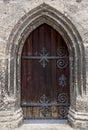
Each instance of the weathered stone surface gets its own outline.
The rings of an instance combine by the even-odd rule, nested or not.
[[[0,0],[0,129],[4,123],[5,128],[7,125],[12,128],[13,127],[18,127],[22,120],[22,112],[20,109],[20,66],[20,57],[22,49],[22,47],[26,38],[28,34],[38,26],[43,23],[45,22],[50,25],[62,34],[63,37],[65,39],[69,46],[69,50],[71,55],[70,62],[71,81],[70,82],[71,94],[70,92],[71,98],[71,109],[73,109],[69,111],[69,120],[70,124],[76,128],[84,129],[88,128],[88,93],[88,38],[88,0]],[[40,14],[41,16],[37,21],[36,19],[37,15],[39,17]],[[61,28],[62,27],[64,31],[62,33]],[[49,6],[54,7],[48,9]],[[39,9],[41,9],[41,12],[38,12]],[[73,55],[73,50],[75,50],[74,54]],[[14,113],[18,115],[16,117]],[[53,20],[50,19],[51,16]],[[62,13],[62,15],[59,14]],[[66,21],[65,19],[66,16]],[[74,58],[74,63],[73,61]],[[74,81],[73,79],[74,76]]]
[[[24,125],[19,128],[19,129],[16,129],[16,130],[29,130],[30,128],[31,130],[61,130],[62,129],[62,130],[75,130],[72,128],[68,124],[63,121],[63,122],[58,122],[58,121],[55,122],[55,121],[52,121],[51,123],[48,120],[47,123],[41,123],[41,121],[39,120],[40,123],[39,124],[37,123],[38,121],[34,121],[35,123],[32,122],[31,124],[30,121],[26,123],[24,123]],[[57,122],[57,123],[56,122]],[[63,124],[64,124],[64,125]]]

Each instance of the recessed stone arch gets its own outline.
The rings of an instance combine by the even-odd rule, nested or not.
[[[75,127],[75,126],[79,127],[79,124],[80,120],[83,121],[83,122],[80,123],[84,123],[84,121],[82,118],[82,113],[79,114],[75,111],[79,111],[77,106],[77,102],[80,102],[80,97],[84,96],[86,92],[86,89],[85,84],[86,86],[85,79],[85,62],[84,47],[82,41],[82,40],[77,30],[71,21],[66,16],[55,9],[45,4],[43,4],[41,5],[27,13],[26,15],[22,17],[13,29],[8,40],[7,48],[6,49],[6,55],[9,55],[9,58],[7,63],[8,73],[9,74],[6,74],[7,85],[7,89],[6,92],[9,98],[12,97],[14,97],[14,103],[11,104],[14,109],[12,113],[12,116],[8,115],[5,115],[12,120],[11,121],[10,124],[14,125],[13,124],[15,121],[16,127],[22,120],[22,112],[20,106],[20,81],[20,69],[21,65],[20,61],[22,49],[25,41],[29,34],[36,28],[42,24],[45,23],[51,26],[57,31],[58,31],[65,41],[68,47],[69,52],[70,56],[69,63],[70,61],[70,91],[71,103],[68,118],[70,124]],[[16,114],[16,116],[13,116],[13,112],[17,113]],[[87,116],[85,115],[86,120],[87,120]],[[8,108],[7,111],[9,111]]]

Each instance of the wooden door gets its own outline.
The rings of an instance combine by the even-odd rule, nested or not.
[[[21,104],[23,111],[25,120],[26,119],[62,119],[67,118],[68,110],[70,101],[69,82],[69,56],[68,49],[65,42],[58,32],[56,31],[51,27],[48,25],[44,24],[40,26],[29,35],[25,42],[22,53],[21,62]]]

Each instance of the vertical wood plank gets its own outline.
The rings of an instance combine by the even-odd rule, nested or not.
[[[60,97],[58,100],[58,95],[63,93],[68,96],[67,97],[68,102],[70,103],[69,76],[69,56],[68,49],[65,42],[58,32],[56,31],[51,27],[49,25],[43,24],[36,29],[30,34],[25,42],[22,53],[22,56],[29,56],[27,57],[34,56],[39,57],[39,55],[41,59],[42,49],[44,48],[46,49],[46,53],[44,54],[48,53],[49,54],[45,57],[47,58],[47,56],[51,57],[52,56],[56,56],[58,57],[57,51],[59,51],[63,47],[66,52],[66,57],[63,61],[68,62],[67,66],[63,68],[59,68],[57,65],[57,63],[58,59],[50,59],[46,66],[45,65],[45,69],[42,65],[40,61],[40,59],[21,59],[21,104],[31,105],[33,106],[22,107],[24,115],[24,117],[31,119],[32,118],[37,119],[35,118],[41,119],[56,118],[63,118],[60,114],[61,106],[57,107],[57,104],[60,103]],[[55,104],[55,106],[47,106],[49,109],[47,113],[46,111],[46,116],[43,115],[41,111],[42,106],[35,106],[33,105],[42,103],[41,104],[48,102],[50,104]],[[60,79],[61,75],[65,75],[66,77],[66,84],[64,87],[60,85],[59,81],[60,83],[59,77]],[[46,98],[41,100],[43,101],[41,103],[40,100],[44,94]]]

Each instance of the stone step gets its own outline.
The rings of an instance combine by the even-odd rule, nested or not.
[[[15,130],[73,130],[73,128],[71,128],[68,124],[66,120],[58,120],[60,121],[56,120],[26,120],[25,119],[24,124],[19,128]]]

